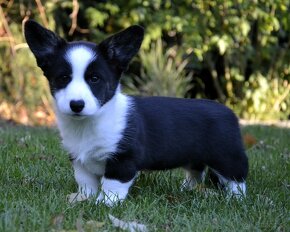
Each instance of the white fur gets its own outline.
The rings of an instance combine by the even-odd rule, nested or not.
[[[103,177],[101,181],[102,183],[102,191],[99,195],[96,201],[97,204],[101,202],[103,202],[108,206],[113,206],[117,203],[121,203],[126,197],[128,193],[129,189],[133,183],[135,178],[127,182],[123,183],[117,180],[108,179],[104,177]]]
[[[127,114],[130,107],[130,99],[128,96],[124,95],[117,90],[115,96],[98,110],[96,114],[82,119],[74,118],[62,113],[56,108],[56,113],[58,125],[65,149],[71,154],[72,158],[78,160],[90,170],[95,173],[98,171],[92,171],[92,163],[101,162],[105,161],[108,157],[108,154],[113,155],[116,151],[118,143],[122,139],[124,130],[127,122]]]
[[[229,181],[228,184],[228,188],[232,194],[233,195],[238,198],[243,197],[247,196],[246,195],[246,183],[244,182]]]
[[[226,178],[220,174],[216,171],[212,169],[212,170],[218,177],[220,183],[224,185],[229,196],[234,196],[238,198],[240,198],[244,196],[246,196],[246,183],[244,182],[239,182],[231,180],[227,178]]]
[[[74,173],[75,179],[78,185],[78,192],[85,195],[87,198],[91,196],[96,194],[98,190],[98,187],[100,179],[96,174],[92,172],[84,165],[79,161],[74,161],[73,164],[74,169]],[[100,170],[102,169],[104,168],[100,168]],[[97,170],[98,172],[100,171],[98,170]]]
[[[86,116],[90,115],[94,115],[99,109],[100,105],[98,101],[94,96],[84,78],[85,71],[88,66],[96,57],[96,53],[84,46],[76,46],[66,52],[65,59],[71,64],[72,70],[72,79],[70,83],[65,88],[60,90],[55,93],[56,105],[59,111],[65,114],[74,114],[70,107],[70,102],[73,100],[77,101],[78,100],[83,100],[85,103],[84,109],[82,110],[80,114]]]

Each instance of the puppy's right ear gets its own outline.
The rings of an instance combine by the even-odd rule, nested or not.
[[[28,45],[35,56],[38,64],[40,67],[46,63],[45,61],[48,60],[50,55],[66,44],[66,41],[51,31],[45,28],[33,20],[29,20],[25,22],[24,29],[24,34]]]

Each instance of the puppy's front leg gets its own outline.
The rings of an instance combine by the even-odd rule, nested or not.
[[[133,183],[134,182],[134,178],[131,180],[127,182],[122,182],[118,180],[113,179],[109,179],[105,177],[103,177],[101,181],[102,187],[102,191],[99,195],[96,201],[97,204],[101,202],[103,202],[108,206],[113,207],[116,203],[120,203],[124,201],[128,193],[129,189]]]
[[[108,206],[113,206],[117,203],[121,203],[126,197],[130,188],[134,181],[137,173],[137,170],[134,163],[130,160],[126,159],[126,157],[120,157],[122,158],[117,158],[107,161],[105,174],[101,180],[102,190],[98,197],[96,202],[97,204],[101,202],[105,203]]]
[[[99,181],[99,177],[96,175],[88,171],[83,164],[80,163],[80,161],[73,161],[74,174],[76,182],[77,182],[78,186],[78,193],[85,196],[87,198],[96,194],[98,190]]]

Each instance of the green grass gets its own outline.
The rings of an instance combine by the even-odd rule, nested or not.
[[[77,190],[68,156],[61,148],[58,133],[55,129],[22,127],[0,124],[0,176],[1,180],[0,197],[0,231],[53,231],[62,230],[66,231],[77,230],[77,226],[82,222],[87,231],[119,231],[114,228],[108,218],[109,213],[123,220],[134,220],[147,225],[150,231],[289,231],[289,203],[290,169],[289,165],[290,155],[290,130],[273,127],[254,126],[243,128],[243,133],[249,133],[257,138],[261,142],[248,150],[250,166],[249,176],[247,182],[247,197],[243,200],[228,199],[219,191],[210,185],[188,192],[181,192],[179,188],[183,178],[183,173],[179,170],[172,171],[143,173],[139,176],[131,190],[129,198],[121,205],[113,208],[109,208],[103,205],[95,205],[93,200],[71,205],[66,201],[66,195]],[[90,229],[84,225],[91,220],[98,222],[97,226]]]

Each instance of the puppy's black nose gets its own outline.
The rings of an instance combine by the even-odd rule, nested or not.
[[[85,105],[85,102],[82,100],[74,100],[70,101],[70,107],[72,111],[76,113],[80,113],[83,109]]]

